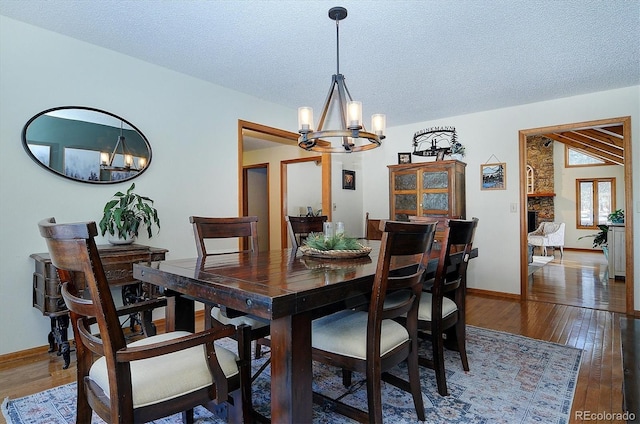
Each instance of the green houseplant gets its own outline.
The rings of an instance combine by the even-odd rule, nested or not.
[[[597,226],[600,231],[596,233],[584,236],[578,238],[578,240],[585,238],[593,238],[593,248],[601,247],[606,258],[608,258],[608,235],[609,225],[602,224]],[[608,215],[607,218],[611,223],[624,223],[624,212],[622,209],[618,209]]]
[[[148,237],[152,238],[152,229],[155,223],[159,232],[160,226],[157,210],[152,206],[154,201],[148,197],[142,196],[134,192],[135,187],[135,183],[132,184],[125,194],[119,191],[113,195],[113,199],[105,204],[103,216],[99,224],[100,229],[103,236],[108,233],[112,236],[111,243],[119,243],[112,239],[121,239],[120,243],[131,243],[138,236],[140,228],[146,228]]]

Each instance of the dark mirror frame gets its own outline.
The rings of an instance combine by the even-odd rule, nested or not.
[[[149,168],[152,157],[152,151],[148,140],[140,130],[128,121],[115,114],[95,108],[80,106],[62,106],[45,110],[37,114],[27,121],[22,131],[22,144],[28,155],[40,166],[55,174],[74,181],[93,184],[114,184],[134,179]],[[105,118],[114,120],[121,124],[119,128],[110,125],[87,121],[56,118],[49,115],[52,111],[77,110],[105,115]],[[65,156],[67,148],[77,150],[78,156],[87,155],[92,156],[90,163],[92,168],[87,177],[68,175],[69,169]],[[124,164],[125,156],[122,144],[127,146],[126,152],[132,156],[133,163],[130,167]],[[31,146],[40,146],[43,150],[43,156],[32,151]],[[106,163],[102,153],[106,153],[110,163]],[[36,121],[46,115],[51,121],[44,120]],[[124,143],[117,144],[122,139]],[[97,156],[97,165],[93,165],[95,162]]]

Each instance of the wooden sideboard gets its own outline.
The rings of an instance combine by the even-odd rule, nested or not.
[[[412,164],[389,165],[389,183],[390,191],[389,195],[390,219],[401,221],[409,221],[411,216],[428,217],[443,222],[446,218],[457,219],[466,219],[465,176],[466,163],[455,160],[445,160]],[[435,239],[440,240],[442,235],[439,229]]]
[[[34,253],[29,256],[35,260],[35,270],[33,274],[33,307],[39,309],[43,314],[51,319],[51,329],[48,338],[51,353],[57,348],[57,354],[63,356],[65,362],[64,369],[68,367],[70,360],[70,349],[67,336],[67,331],[69,323],[68,311],[61,295],[59,278],[48,253]],[[138,263],[164,260],[167,249],[135,244],[127,245],[100,245],[98,248],[106,276],[111,286],[121,288],[123,304],[129,304],[144,299],[148,299],[156,296],[158,287],[141,283],[133,278],[133,264]],[[130,323],[133,328],[135,321],[139,321],[143,331],[149,335],[155,332],[149,313],[142,317],[130,317]],[[73,274],[75,285],[80,291],[85,288],[84,276],[80,273]]]

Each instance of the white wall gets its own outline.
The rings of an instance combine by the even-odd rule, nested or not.
[[[365,194],[363,208],[374,216],[388,216],[388,171],[385,165],[397,163],[397,153],[412,150],[411,143],[414,132],[433,126],[455,126],[461,143],[466,146],[466,187],[467,217],[478,217],[480,221],[474,245],[479,248],[479,259],[470,262],[469,287],[501,292],[520,294],[520,214],[510,212],[510,203],[519,204],[519,130],[609,118],[631,116],[632,134],[632,160],[634,172],[634,240],[640,240],[640,145],[640,85],[621,89],[453,117],[403,126],[390,127],[382,148],[362,153],[362,160],[369,165],[362,170]],[[507,185],[506,190],[480,191],[480,164],[496,160],[507,164]],[[635,310],[640,310],[640,266],[636,266],[634,278],[635,296]],[[636,242],[634,263],[640,263],[640,246]],[[429,159],[412,156],[414,162],[425,161]],[[627,211],[631,210],[631,205],[626,205]]]
[[[0,155],[4,164],[0,169],[0,317],[0,354],[46,345],[50,322],[32,305],[32,274],[34,265],[30,253],[46,252],[46,246],[37,229],[37,221],[53,215],[61,222],[100,220],[103,206],[116,191],[128,188],[129,184],[97,185],[80,183],[58,177],[36,165],[24,151],[21,142],[21,130],[26,121],[42,110],[57,106],[74,105],[90,106],[114,113],[133,123],[146,135],[153,149],[153,158],[149,168],[142,176],[134,180],[137,191],[154,199],[161,218],[161,232],[150,240],[142,237],[140,243],[169,248],[168,259],[192,257],[195,253],[192,229],[188,221],[189,215],[233,216],[238,214],[237,121],[241,119],[280,128],[297,128],[296,112],[104,49],[0,16]]]

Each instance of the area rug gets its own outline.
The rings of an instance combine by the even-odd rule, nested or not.
[[[536,271],[542,268],[554,259],[554,256],[533,256],[533,262],[529,263],[528,266],[528,275],[531,275]]]
[[[445,350],[447,379],[450,396],[443,397],[438,394],[433,370],[421,369],[421,380],[427,423],[568,423],[582,352],[575,348],[495,331],[469,326],[467,332],[467,351],[471,370],[464,373],[458,353]],[[75,422],[75,382],[19,399],[5,399],[1,407],[8,424],[29,424],[33,423],[62,424]],[[348,392],[342,400],[366,410],[366,389],[363,385],[363,375],[354,374],[354,384],[348,391],[342,384],[340,370],[314,363],[314,390],[333,396]],[[384,423],[416,423],[417,419],[410,394],[383,383],[383,405]],[[254,382],[254,408],[268,417],[270,409],[269,368]],[[313,423],[352,423],[350,419],[314,405]],[[198,423],[224,423],[200,406],[195,412]],[[179,414],[154,422],[165,424],[172,424],[181,422]],[[394,374],[406,376],[406,367],[401,365],[392,370]],[[419,348],[430,353],[430,343],[424,341]],[[256,368],[265,360],[266,356],[253,363]],[[94,413],[93,423],[103,423]]]

